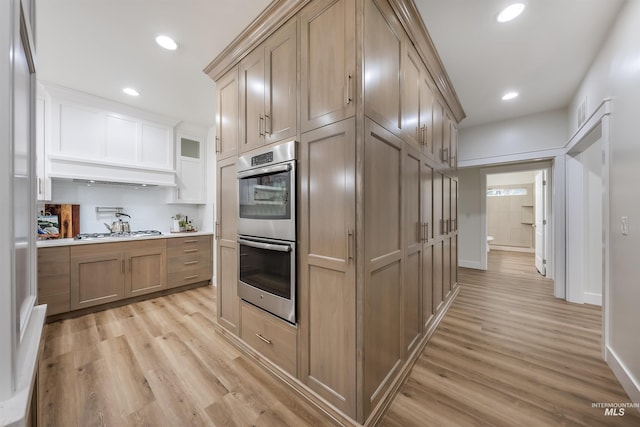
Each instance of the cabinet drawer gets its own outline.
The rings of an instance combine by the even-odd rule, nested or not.
[[[192,270],[177,272],[172,272],[168,274],[168,282],[167,287],[170,288],[196,283],[209,280],[212,278],[212,270],[209,266],[208,268],[201,268],[197,270],[192,271]]]
[[[193,271],[204,268],[210,268],[212,264],[212,255],[210,251],[199,252],[198,253],[169,257],[168,262],[168,271],[171,273],[186,271]]]
[[[241,338],[248,344],[284,370],[292,375],[296,376],[296,342],[297,332],[295,327],[249,304],[242,302],[241,307]]]
[[[178,238],[171,238],[167,239],[167,247],[171,255],[172,254],[184,253],[185,250],[197,249],[201,251],[206,250],[211,250],[212,244],[210,235],[203,236],[198,236]]]

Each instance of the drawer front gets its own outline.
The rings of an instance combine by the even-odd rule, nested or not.
[[[297,331],[295,327],[282,320],[275,317],[253,306],[243,302],[241,305],[241,338],[248,344],[284,370],[294,376],[296,375],[297,346],[296,343]]]
[[[192,249],[207,250],[211,250],[212,246],[211,236],[196,236],[192,237],[176,238],[171,238],[167,239],[167,246],[168,250],[172,253],[185,253],[182,251]]]
[[[193,271],[205,268],[210,268],[212,265],[212,255],[210,251],[202,252],[192,254],[169,257],[168,262],[168,271],[171,273],[187,271]]]
[[[172,288],[186,285],[210,280],[212,277],[212,271],[210,267],[208,268],[202,268],[194,271],[172,272],[168,274],[168,282],[167,287]]]

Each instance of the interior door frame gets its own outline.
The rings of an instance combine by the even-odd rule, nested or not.
[[[495,166],[480,169],[480,190],[482,194],[481,200],[480,239],[481,247],[480,266],[482,270],[487,270],[488,260],[486,247],[487,243],[487,175],[528,171],[547,170],[547,188],[552,188],[553,180],[554,163],[550,160],[530,162]],[[554,225],[553,214],[554,206],[552,202],[551,192],[547,191],[547,197],[545,201],[547,224],[545,235],[546,245],[545,255],[547,260],[547,277],[554,279],[555,265],[554,258],[555,248],[554,250],[555,241],[553,237],[554,233]]]

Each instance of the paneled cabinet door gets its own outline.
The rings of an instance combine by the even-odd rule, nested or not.
[[[217,247],[217,307],[218,323],[231,332],[238,334],[239,300],[237,293],[238,268],[237,247],[237,217],[238,213],[237,182],[235,158],[229,158],[217,163],[216,181],[218,186],[216,203],[217,207],[216,237]]]
[[[411,42],[405,42],[402,67],[402,108],[401,112],[402,116],[401,124],[402,128],[403,139],[418,149],[425,143],[427,130],[426,125],[421,122],[421,104],[423,96],[421,93],[424,89],[422,79],[422,62]]]
[[[434,230],[433,211],[434,207],[433,196],[433,169],[423,156],[422,160],[421,183],[422,222],[425,228],[425,239],[423,243],[422,282],[422,315],[423,331],[426,332],[428,326],[433,318],[434,313],[433,300],[433,244]]]
[[[141,295],[166,289],[167,285],[166,264],[166,240],[160,240],[157,241],[151,240],[147,242],[140,242],[149,247],[127,251],[125,254],[125,268],[126,272],[125,291],[125,297],[130,297]]]
[[[322,0],[311,3],[299,14],[301,33],[301,129],[305,132],[355,115],[356,76],[355,71],[355,0]]]
[[[443,132],[444,110],[441,103],[438,99],[434,97],[432,106],[433,128],[432,136],[433,140],[433,156],[438,162],[442,163],[443,149]]]
[[[216,148],[217,160],[220,160],[237,155],[238,136],[239,128],[239,98],[238,69],[234,68],[216,82],[217,103],[216,122],[217,127]]]
[[[401,366],[404,353],[403,349],[402,312],[403,303],[401,290],[403,285],[404,263],[402,243],[403,222],[401,192],[402,180],[402,151],[403,141],[370,120],[365,120],[364,151],[364,252],[364,283],[366,283],[366,292],[364,296],[364,322],[366,326],[363,336],[364,368],[364,413],[369,414],[388,389]]]
[[[71,271],[70,304],[71,310],[94,306],[118,300],[125,296],[125,259],[119,243],[114,244],[87,245],[71,247]]]
[[[176,135],[176,164],[177,186],[174,192],[174,197],[173,202],[187,204],[191,203],[196,204],[200,204],[204,203],[205,197],[205,170],[204,166],[205,152],[204,154],[205,145],[202,137],[192,136],[178,132]]]
[[[424,68],[421,77],[421,86],[420,115],[420,121],[421,127],[424,125],[422,151],[430,158],[434,159],[434,122],[433,115],[434,103],[433,90],[431,84],[431,78]]]
[[[355,224],[355,117],[303,134],[301,138],[300,172],[301,176],[300,233],[299,255],[300,263],[299,309],[300,349],[300,375],[303,382],[322,397],[350,416],[356,418],[356,375]]]
[[[405,142],[402,171],[403,177],[404,232],[405,270],[403,292],[404,334],[404,345],[405,357],[412,353],[420,341],[421,333],[421,308],[423,245],[427,238],[427,227],[423,220],[422,210],[424,205],[422,198],[424,194],[421,188],[424,183],[422,177],[422,153]]]
[[[458,159],[458,131],[454,120],[452,120],[451,123],[450,149],[450,167],[454,173],[457,169]]]
[[[240,132],[240,154],[262,145],[295,136],[297,132],[296,120],[297,104],[297,21],[292,19],[247,56],[240,64],[239,72],[240,92],[239,116]]]
[[[396,135],[401,135],[401,71],[400,62],[402,47],[405,37],[403,30],[387,0],[372,0],[365,2],[364,31],[364,73],[365,77],[364,86],[365,114],[379,124]]]
[[[452,121],[447,112],[445,112],[443,116],[443,129],[442,150],[441,161],[445,166],[448,174],[450,173],[451,153],[451,137]]]

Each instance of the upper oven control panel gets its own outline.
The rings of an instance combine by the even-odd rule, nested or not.
[[[249,170],[291,161],[296,159],[296,141],[292,140],[276,145],[257,150],[253,150],[251,153],[241,156],[237,160],[237,171],[238,173]]]

